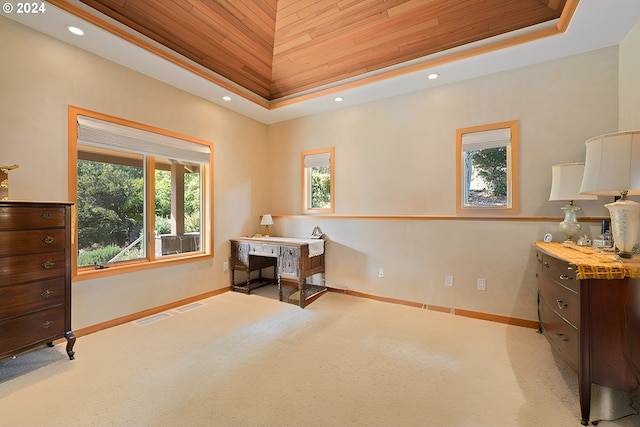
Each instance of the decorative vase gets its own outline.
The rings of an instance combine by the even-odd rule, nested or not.
[[[581,224],[577,220],[577,212],[581,210],[581,208],[577,206],[573,205],[566,205],[561,208],[564,212],[565,217],[563,221],[559,225],[561,230],[567,237],[567,242],[572,241],[572,236],[578,233],[581,229]]]
[[[618,248],[620,257],[627,258],[631,258],[640,228],[640,203],[625,199],[621,199],[614,203],[606,204],[611,216],[611,229],[615,246]]]

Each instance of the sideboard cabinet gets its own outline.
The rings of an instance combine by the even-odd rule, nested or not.
[[[581,411],[581,423],[586,426],[589,422],[591,401],[591,385],[595,384],[628,392],[640,391],[640,259],[618,259],[612,254],[600,254],[591,248],[553,242],[535,242],[538,269],[537,273],[538,287],[538,311],[540,330],[547,338],[552,349],[563,358],[578,375],[578,388]]]
[[[73,347],[76,339],[71,328],[71,203],[24,202],[0,201],[0,358],[8,357],[44,344],[52,346],[54,340],[63,338],[67,340],[66,351],[70,359],[74,358]]]

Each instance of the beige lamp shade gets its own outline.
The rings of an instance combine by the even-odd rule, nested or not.
[[[274,223],[271,214],[264,214],[262,217],[261,224],[259,224],[265,226],[269,225],[273,225]]]
[[[552,183],[549,201],[562,201],[585,200],[596,200],[598,196],[587,194],[580,194],[580,190],[583,179],[585,164],[578,162],[566,163],[552,166]]]
[[[605,205],[610,212],[612,233],[619,256],[625,258],[632,258],[640,230],[640,203],[625,199],[627,195],[640,195],[640,131],[626,131],[598,136],[586,141],[586,155],[584,176],[580,192],[588,194],[622,196],[620,200]]]
[[[584,176],[580,190],[582,194],[619,196],[625,192],[630,195],[640,195],[640,131],[635,130],[602,135],[586,140],[586,155]]]

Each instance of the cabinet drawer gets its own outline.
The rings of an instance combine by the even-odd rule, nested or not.
[[[40,254],[13,256],[0,258],[0,286],[12,285],[32,281],[60,277],[64,277],[66,269],[65,252],[53,252]]]
[[[577,292],[578,292],[578,282],[576,274],[576,267],[573,265],[561,260],[545,255],[543,255],[542,264],[542,275],[563,285]]]
[[[4,355],[36,344],[50,342],[65,335],[65,325],[64,323],[65,313],[63,305],[48,309],[22,316],[0,321],[0,358]]]
[[[32,229],[54,227],[65,227],[65,207],[59,206],[35,207],[13,207],[4,206],[0,207],[0,230]]]
[[[17,316],[22,313],[27,313],[53,306],[63,304],[65,295],[65,283],[63,278],[56,279],[39,282],[0,287],[0,319]]]
[[[555,311],[575,326],[578,327],[578,320],[579,306],[577,293],[570,289],[550,280],[546,276],[542,276],[539,280],[539,292],[544,299],[551,307]]]
[[[65,229],[44,229],[42,230],[0,231],[0,256],[16,255],[64,250],[65,246]]]
[[[268,244],[252,243],[250,246],[250,254],[253,255],[261,256],[278,257],[280,247],[277,245]]]
[[[542,324],[544,332],[551,344],[565,356],[572,366],[574,370],[577,370],[578,364],[579,343],[578,334],[578,330],[555,313],[544,299],[540,299],[539,310],[540,321]]]

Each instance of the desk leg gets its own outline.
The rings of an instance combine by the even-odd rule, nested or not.
[[[280,274],[276,271],[274,273],[276,276],[277,285],[279,294],[279,301],[283,301],[283,296],[281,282],[281,278]]]
[[[299,280],[299,306],[302,308],[306,307],[305,306],[305,286],[306,278],[302,276]]]

